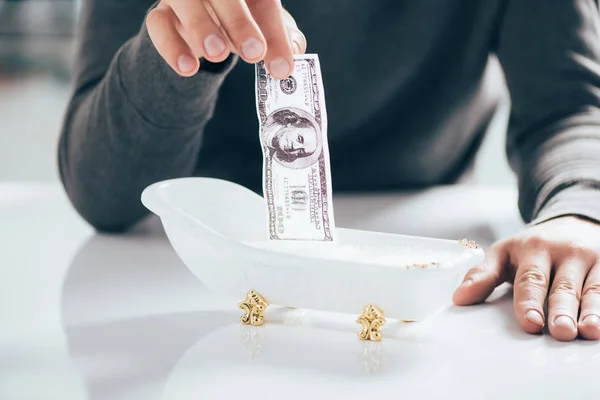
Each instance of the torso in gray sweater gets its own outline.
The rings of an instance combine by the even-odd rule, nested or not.
[[[307,38],[309,52],[319,54],[325,88],[333,189],[362,191],[413,188],[454,182],[470,162],[497,105],[502,85],[491,85],[485,78],[490,55],[497,55],[505,72],[514,110],[508,134],[509,159],[519,178],[521,211],[525,220],[571,213],[600,218],[600,198],[594,186],[600,179],[600,132],[600,94],[598,18],[596,2],[583,0],[482,0],[288,0],[283,2]],[[153,2],[145,0],[112,1],[86,0],[82,16],[82,39],[78,57],[75,93],[66,118],[60,148],[61,177],[78,211],[98,229],[115,230],[127,227],[146,213],[138,199],[144,187],[158,180],[191,175],[211,176],[236,181],[260,193],[262,170],[254,92],[254,68],[233,56],[222,64],[204,66],[194,78],[179,78],[160,58],[149,39],[142,20]]]

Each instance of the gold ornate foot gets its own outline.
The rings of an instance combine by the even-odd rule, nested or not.
[[[263,296],[254,290],[250,290],[247,294],[245,300],[238,305],[240,309],[244,310],[245,314],[240,319],[243,325],[247,325],[258,326],[263,325],[265,317],[264,314],[269,305]]]
[[[361,316],[357,319],[357,323],[362,324],[362,329],[358,335],[361,340],[381,341],[382,338],[381,327],[386,324],[385,316],[382,310],[374,305],[367,305],[364,310]]]
[[[459,239],[459,244],[465,247],[472,249],[477,249],[480,247],[476,242],[465,239],[461,239],[460,241]]]

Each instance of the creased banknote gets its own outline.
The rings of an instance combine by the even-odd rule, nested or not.
[[[271,240],[300,240],[335,241],[336,237],[333,211],[329,151],[327,139],[327,118],[323,85],[318,56],[313,54],[295,55],[295,64],[293,73],[286,79],[278,80],[270,76],[263,61],[256,64],[256,91],[257,111],[260,124],[260,139],[264,156],[263,171],[263,191],[268,210],[269,222],[269,235]]]

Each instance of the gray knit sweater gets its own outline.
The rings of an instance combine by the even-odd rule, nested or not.
[[[560,215],[574,214],[600,221],[600,25],[597,1],[587,0],[283,0],[284,5],[296,19],[308,42],[308,52],[320,55],[329,121],[329,141],[334,191],[375,191],[425,187],[455,182],[472,159],[498,102],[498,92],[484,80],[489,54],[498,55],[511,97],[512,111],[507,137],[508,158],[519,182],[519,207],[525,222],[537,222]],[[221,64],[204,64],[200,72],[190,79],[177,76],[160,57],[150,41],[143,19],[155,0],[84,0],[73,93],[65,118],[59,148],[59,163],[62,181],[75,208],[96,230],[119,231],[127,228],[147,214],[140,201],[141,190],[159,180],[188,176],[211,176],[234,181],[261,192],[262,159],[254,98],[254,68],[233,56]]]

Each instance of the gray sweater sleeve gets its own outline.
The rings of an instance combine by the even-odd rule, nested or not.
[[[84,0],[80,17],[81,32],[77,50],[73,93],[67,109],[60,138],[58,160],[61,180],[72,203],[83,218],[99,231],[118,231],[126,229],[148,213],[140,201],[140,195],[145,186],[160,180],[191,175],[194,169],[204,126],[212,115],[221,83],[236,61],[233,56],[218,65],[202,61],[201,71],[192,78],[181,78],[163,61],[150,40],[144,22],[145,16],[155,1],[149,0]]]
[[[519,207],[524,221],[534,224],[562,215],[575,215],[600,222],[600,41],[598,5],[595,0],[516,0],[508,2],[499,39],[499,58],[503,66],[511,96],[512,110],[507,141],[508,158],[518,176],[519,186]]]

